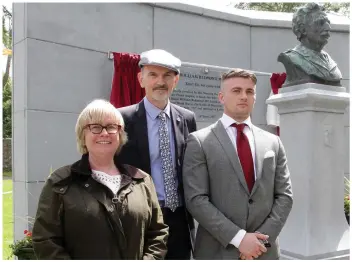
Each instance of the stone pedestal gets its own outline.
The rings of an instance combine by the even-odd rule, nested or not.
[[[349,103],[349,95],[344,88],[310,83],[287,87],[280,89],[280,93],[269,98],[267,104],[278,106],[278,111],[280,115],[280,135],[287,154],[289,170],[290,170],[294,197],[293,207],[288,219],[280,235],[281,259],[349,259],[349,226],[345,218],[343,202],[344,194],[344,169],[343,165],[344,133],[343,115]]]

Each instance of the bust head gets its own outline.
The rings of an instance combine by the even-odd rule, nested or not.
[[[328,38],[330,37],[330,32],[331,28],[330,26],[330,22],[325,12],[323,7],[315,3],[309,3],[304,6],[299,8],[293,15],[292,26],[293,31],[299,41],[304,45],[309,48],[317,51],[321,51],[328,42]]]

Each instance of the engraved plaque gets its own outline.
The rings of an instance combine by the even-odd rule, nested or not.
[[[221,72],[202,67],[183,67],[181,69],[180,79],[178,85],[174,90],[170,99],[174,103],[190,110],[196,114],[196,120],[206,122],[214,122],[222,116],[223,108],[218,99],[218,93],[220,89]]]

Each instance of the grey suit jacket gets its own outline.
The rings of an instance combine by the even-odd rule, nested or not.
[[[257,231],[269,235],[269,241],[271,245],[267,252],[262,255],[259,259],[277,259],[279,255],[278,236],[292,208],[292,190],[285,152],[280,138],[253,125],[253,133],[255,142],[256,166],[256,180],[252,192],[249,193],[240,162],[236,151],[220,119],[215,124],[190,134],[188,138],[183,167],[183,176],[186,205],[188,210],[199,224],[196,236],[194,255],[195,259],[238,259],[240,254],[237,248],[229,243],[241,228],[251,233]]]

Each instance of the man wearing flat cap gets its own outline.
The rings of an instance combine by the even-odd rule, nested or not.
[[[164,221],[169,227],[168,251],[165,259],[172,260],[190,259],[191,243],[191,233],[194,227],[193,220],[185,207],[182,178],[182,166],[186,140],[189,133],[196,131],[195,114],[191,111],[174,104],[169,101],[172,92],[179,80],[181,61],[170,53],[160,49],[154,49],[141,53],[139,65],[142,71],[137,74],[141,87],[145,89],[145,96],[142,101],[136,104],[119,109],[125,121],[125,130],[128,135],[128,143],[123,147],[119,157],[121,162],[137,167],[150,174],[155,185],[158,198],[164,217]]]

